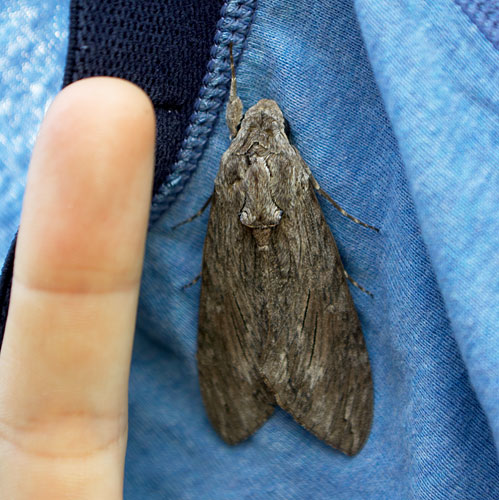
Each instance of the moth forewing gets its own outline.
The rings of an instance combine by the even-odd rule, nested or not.
[[[366,441],[370,430],[373,408],[373,392],[369,360],[358,317],[351,297],[338,251],[315,194],[318,185],[297,150],[290,145],[284,130],[284,118],[276,102],[265,98],[249,109],[236,126],[237,114],[227,111],[228,126],[235,137],[222,158],[213,197],[203,255],[202,282],[199,319],[198,358],[200,387],[208,415],[214,427],[226,442],[234,444],[247,438],[267,420],[276,403],[287,411],[302,425],[328,444],[349,455],[357,453]],[[234,84],[231,88],[229,107],[237,103]]]

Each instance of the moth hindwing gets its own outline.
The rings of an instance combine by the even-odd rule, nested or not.
[[[357,454],[367,439],[373,414],[373,391],[369,360],[359,320],[351,297],[336,244],[323,215],[315,193],[320,188],[296,148],[290,144],[284,130],[284,117],[276,101],[262,99],[242,116],[242,105],[237,95],[233,68],[231,91],[226,117],[233,140],[221,160],[211,201],[211,211],[204,245],[197,357],[201,391],[210,422],[226,442],[235,444],[247,438],[267,420],[276,404],[288,412],[303,426],[323,441],[349,455]]]

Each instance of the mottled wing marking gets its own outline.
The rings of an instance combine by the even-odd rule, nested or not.
[[[260,369],[279,406],[291,413],[298,422],[328,444],[350,455],[357,453],[368,437],[373,413],[373,392],[369,360],[358,317],[349,290],[336,244],[322,213],[310,181],[299,196],[291,196],[293,203],[286,201],[283,196],[276,195],[275,200],[279,206],[284,206],[284,215],[280,225],[274,230],[268,266],[274,273],[274,292],[269,298],[270,334],[263,350]],[[303,177],[297,166],[301,163],[290,158],[287,169],[290,176]],[[288,155],[268,161],[283,162]],[[281,164],[273,168],[286,168]]]
[[[212,424],[227,443],[234,444],[247,438],[266,421],[273,411],[275,401],[262,380],[258,368],[258,354],[261,344],[259,298],[247,295],[254,287],[245,287],[244,283],[250,279],[257,279],[258,266],[247,261],[248,256],[243,253],[253,244],[251,233],[240,224],[236,216],[233,220],[220,217],[220,212],[227,208],[227,201],[214,194],[204,251],[202,277],[202,286],[199,317],[198,352],[197,356],[200,386],[205,406]],[[247,265],[242,266],[241,259],[245,259]]]
[[[314,189],[320,189],[296,149],[290,145],[285,135],[282,112],[274,101],[263,99],[247,111],[228,150],[223,155],[216,181],[204,250],[198,344],[199,379],[204,402],[213,426],[228,443],[234,444],[246,438],[268,418],[276,402],[306,428],[330,445],[350,455],[357,453],[368,438],[373,410],[373,391],[368,355],[337,247],[317,200]],[[227,120],[234,129],[236,120]]]

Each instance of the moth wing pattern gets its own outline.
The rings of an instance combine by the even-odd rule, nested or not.
[[[235,444],[247,438],[267,420],[274,410],[275,401],[273,396],[265,385],[258,370],[258,355],[262,343],[259,317],[262,313],[262,296],[248,296],[247,280],[258,282],[258,266],[250,263],[244,267],[248,245],[252,243],[252,236],[240,223],[233,205],[223,195],[218,197],[216,188],[213,196],[203,254],[202,281],[199,316],[198,347],[197,356],[200,387],[207,413],[213,426],[227,443]],[[228,218],[228,213],[235,216]]]
[[[227,122],[233,138],[228,150],[224,153],[216,179],[204,248],[198,338],[198,363],[200,386],[207,413],[214,427],[227,443],[234,444],[246,438],[265,422],[277,404],[287,411],[303,426],[328,444],[349,455],[354,455],[362,448],[369,434],[373,411],[373,388],[368,354],[337,246],[325,219],[315,193],[320,188],[297,150],[288,142],[283,114],[275,101],[262,98],[243,115],[227,112]],[[230,107],[236,102],[235,70],[230,49],[232,75]],[[341,213],[365,225],[340,208]]]
[[[248,437],[270,416],[276,403],[291,414],[300,424],[331,446],[349,455],[357,454],[369,434],[373,410],[373,392],[369,360],[359,320],[350,293],[337,247],[317,199],[312,175],[296,149],[287,143],[282,150],[266,157],[274,202],[284,210],[282,220],[272,231],[267,250],[259,252],[251,230],[240,223],[239,212],[244,202],[238,195],[236,173],[246,161],[230,147],[222,160],[214,192],[203,256],[202,285],[199,321],[198,361],[201,390],[208,415],[214,427],[228,443],[234,444]]]
[[[272,251],[269,255],[269,267],[275,270],[274,291],[271,295],[269,336],[263,348],[260,365],[260,371],[279,405],[288,412],[303,426],[331,446],[349,455],[357,454],[369,435],[373,411],[373,389],[369,359],[358,316],[351,296],[338,250],[315,194],[312,174],[294,147],[287,154],[268,158],[270,171],[297,171],[294,175],[310,179],[299,193],[295,193],[286,201],[286,192],[280,197],[277,189],[275,198],[277,205],[286,207],[280,224],[274,229]]]

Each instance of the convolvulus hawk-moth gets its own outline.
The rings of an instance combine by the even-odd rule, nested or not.
[[[321,189],[296,148],[291,145],[286,134],[283,114],[275,101],[262,99],[243,115],[243,104],[237,95],[235,73],[230,47],[232,79],[226,119],[233,141],[222,157],[211,200],[211,211],[204,245],[197,359],[202,396],[211,423],[226,442],[235,444],[247,438],[269,418],[276,404],[288,412],[303,426],[328,444],[349,455],[356,454],[368,438],[373,412],[373,392],[369,360],[360,325],[335,241],[322,213],[315,191],[326,197],[346,216],[364,226],[373,228],[348,215]]]

